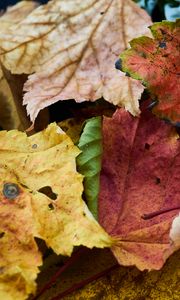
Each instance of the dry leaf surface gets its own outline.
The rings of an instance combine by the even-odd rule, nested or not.
[[[0,126],[4,129],[10,130],[11,129],[18,128],[20,123],[19,117],[18,117],[14,102],[13,101],[12,95],[5,79],[0,64]],[[4,34],[8,34],[9,31],[11,26],[18,23],[24,19],[32,10],[38,6],[38,2],[28,1],[22,1],[17,4],[13,6],[8,8],[6,12],[0,17],[0,32]]]
[[[180,190],[179,185],[180,175],[179,170],[180,164],[179,145],[179,141],[171,126],[167,125],[162,121],[157,119],[150,112],[146,111],[142,113],[141,118],[134,118],[128,113],[121,109],[114,114],[113,118],[105,118],[103,126],[104,136],[104,156],[102,165],[101,182],[101,188],[99,200],[99,216],[100,222],[110,235],[117,238],[117,245],[113,246],[112,250],[121,265],[136,265],[140,270],[149,269],[160,269],[169,255],[178,248],[177,243],[178,235],[174,240],[169,237],[171,227],[173,220],[178,213],[178,209],[167,212],[150,219],[144,220],[141,216],[154,212],[175,207],[180,207],[180,200],[179,196]]]
[[[57,254],[70,255],[73,249],[73,246],[84,245],[90,248],[95,247],[105,247],[111,245],[112,240],[94,219],[82,199],[81,196],[83,190],[82,181],[82,175],[78,174],[76,170],[76,163],[75,159],[80,151],[72,142],[68,136],[56,124],[51,124],[47,129],[33,136],[28,137],[23,133],[15,130],[7,132],[2,130],[0,134],[0,215],[1,219],[0,230],[0,266],[1,270],[0,279],[0,298],[17,300],[26,299],[27,295],[35,290],[35,281],[38,271],[38,266],[42,263],[41,259],[41,255],[37,248],[34,237],[41,238],[46,242],[47,246],[52,248]]]
[[[10,28],[10,26],[18,23],[24,19],[26,17],[38,6],[38,2],[30,1],[22,1],[13,6],[8,7],[5,13],[0,17],[1,27],[0,31],[3,32],[6,30],[8,31]]]
[[[149,34],[147,26],[151,24],[150,17],[141,9],[136,4],[129,0],[101,0],[97,1],[91,0],[82,1],[78,0],[73,1],[53,0],[46,5],[39,7],[35,10],[26,18],[10,30],[8,34],[0,33],[0,43],[1,59],[6,68],[13,73],[36,73],[30,76],[25,86],[26,93],[23,104],[27,104],[27,110],[33,122],[40,110],[59,100],[74,99],[78,102],[87,100],[94,101],[99,98],[104,97],[104,99],[114,104],[123,106],[135,116],[139,113],[138,99],[140,98],[143,88],[139,82],[126,77],[121,73],[115,69],[114,64],[118,56],[128,45],[128,41],[141,34]]]
[[[154,38],[145,37],[145,36],[135,39],[130,42],[131,48],[125,51],[121,54],[122,64],[122,69],[130,74],[133,78],[141,80],[151,94],[152,99],[156,101],[152,111],[160,117],[172,121],[172,123],[180,125],[180,102],[179,98],[180,90],[180,65],[179,61],[180,43],[180,19],[175,22],[165,21],[153,24],[150,28]]]

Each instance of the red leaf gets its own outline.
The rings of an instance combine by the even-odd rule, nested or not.
[[[179,59],[180,39],[180,19],[175,22],[164,21],[160,23],[156,23],[150,27],[152,33],[154,37],[154,39],[145,36],[132,40],[130,44],[132,49],[127,50],[121,54],[122,64],[122,70],[129,73],[133,78],[141,80],[144,85],[148,88],[153,98],[157,101],[157,105],[153,108],[153,112],[162,118],[170,120],[175,124],[180,123],[180,103],[179,99],[180,87],[179,81],[180,69]]]
[[[109,234],[117,239],[117,244],[111,248],[113,252],[120,264],[127,265],[136,265],[140,270],[149,269],[160,269],[170,254],[178,248],[174,245],[169,236],[172,222],[179,210],[173,207],[180,207],[179,185],[180,179],[180,174],[179,169],[180,165],[179,144],[176,133],[172,127],[157,119],[148,111],[143,112],[140,118],[135,118],[121,108],[115,112],[112,118],[104,118],[103,128],[104,142],[104,152],[101,176],[101,188],[99,200],[99,221]],[[142,215],[162,210],[163,209],[173,210],[158,215],[147,220],[142,219]]]

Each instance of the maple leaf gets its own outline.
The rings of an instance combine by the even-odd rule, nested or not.
[[[112,118],[105,118],[103,125],[103,155],[99,201],[99,219],[100,223],[110,235],[117,238],[117,244],[111,248],[119,263],[125,265],[136,265],[140,270],[149,269],[160,269],[170,254],[177,249],[175,242],[171,244],[170,233],[171,225],[180,205],[179,192],[179,182],[180,178],[179,167],[180,163],[179,142],[178,137],[171,126],[158,119],[150,112],[144,111],[140,118],[134,118],[127,112],[122,109],[118,109]],[[159,212],[154,218],[148,218],[148,213]],[[161,210],[168,210],[161,214]]]
[[[27,105],[27,111],[33,123],[40,110],[60,100],[74,99],[78,102],[87,101],[94,101],[102,97],[113,104],[123,106],[134,115],[139,114],[139,108],[138,99],[140,98],[143,88],[140,82],[125,77],[123,73],[119,76],[119,72],[114,68],[114,64],[120,52],[127,48],[129,40],[141,34],[148,34],[147,26],[151,24],[150,17],[141,9],[136,4],[129,0],[101,0],[97,1],[91,0],[82,1],[78,0],[73,1],[53,0],[47,4],[37,8],[25,19],[9,29],[8,34],[0,33],[0,46],[1,60],[5,67],[13,73],[19,74],[37,72],[31,75],[25,85],[24,90],[28,92],[24,95],[24,104]]]
[[[150,28],[153,35],[154,39],[145,36],[135,39],[130,42],[131,48],[127,50],[120,55],[122,62],[122,70],[129,73],[133,78],[141,80],[150,92],[155,101],[153,111],[157,115],[161,118],[167,119],[178,125],[178,122],[180,125],[180,106],[179,95],[180,91],[179,78],[180,72],[179,55],[180,33],[180,19],[175,22],[164,21],[162,22],[153,24]]]
[[[50,124],[47,129],[28,138],[25,133],[14,130],[8,132],[4,131],[0,131],[0,185],[1,189],[0,196],[0,216],[1,220],[0,229],[0,266],[1,270],[0,277],[0,298],[18,300],[26,298],[28,294],[34,292],[35,288],[35,281],[38,271],[38,267],[41,263],[41,256],[34,239],[36,237],[43,239],[57,254],[70,255],[73,249],[73,246],[84,245],[90,248],[94,247],[98,247],[102,248],[111,245],[113,241],[94,219],[81,197],[83,186],[82,184],[83,176],[76,171],[76,163],[75,158],[81,152],[78,148],[74,146],[70,138],[55,124]],[[4,297],[5,293],[9,296]]]

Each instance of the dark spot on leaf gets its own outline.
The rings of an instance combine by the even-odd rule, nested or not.
[[[6,233],[2,232],[0,234],[0,239],[3,238],[3,237],[5,234]]]
[[[121,71],[122,71],[122,61],[123,60],[119,59],[115,62],[115,68]]]
[[[54,207],[52,203],[51,202],[48,206],[50,210],[54,210]]]
[[[130,77],[130,76],[129,72],[127,72],[124,74],[128,77]]]
[[[85,212],[83,212],[83,216],[86,216]]]
[[[34,149],[36,149],[38,147],[37,144],[33,144],[32,147]]]
[[[165,49],[166,47],[166,42],[160,42],[159,45],[159,47]]]
[[[149,150],[150,149],[150,145],[147,143],[145,143],[145,146],[144,146],[146,150]]]
[[[50,186],[46,186],[41,188],[37,191],[44,194],[48,197],[53,200],[56,200],[57,198],[57,194],[56,194],[53,192],[51,187]]]
[[[16,198],[20,193],[20,191],[18,185],[13,183],[5,183],[3,189],[3,195],[8,199],[12,200]]]
[[[156,177],[156,184],[160,184],[161,182],[160,178],[158,177]]]
[[[161,28],[159,29],[162,35],[166,35],[166,31]]]
[[[161,56],[163,57],[168,57],[170,55],[167,53],[163,55]]]
[[[140,52],[139,55],[144,58],[148,58],[147,57],[146,53],[142,52]]]

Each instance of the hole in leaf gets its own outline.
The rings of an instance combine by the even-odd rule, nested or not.
[[[5,232],[1,232],[0,235],[0,239],[4,237],[3,236],[5,235]]]
[[[56,200],[57,198],[57,194],[56,194],[53,192],[51,187],[50,186],[46,186],[41,188],[37,191],[44,194],[48,197],[53,200]]]
[[[161,181],[159,177],[156,177],[156,184],[160,184]]]
[[[162,41],[164,42],[160,42],[159,45],[160,48],[164,48],[165,50],[166,46],[166,42]]]
[[[54,207],[52,203],[51,202],[48,206],[50,210],[54,210]]]
[[[150,149],[150,145],[147,143],[145,143],[145,146],[144,146],[146,150],[149,150]]]

